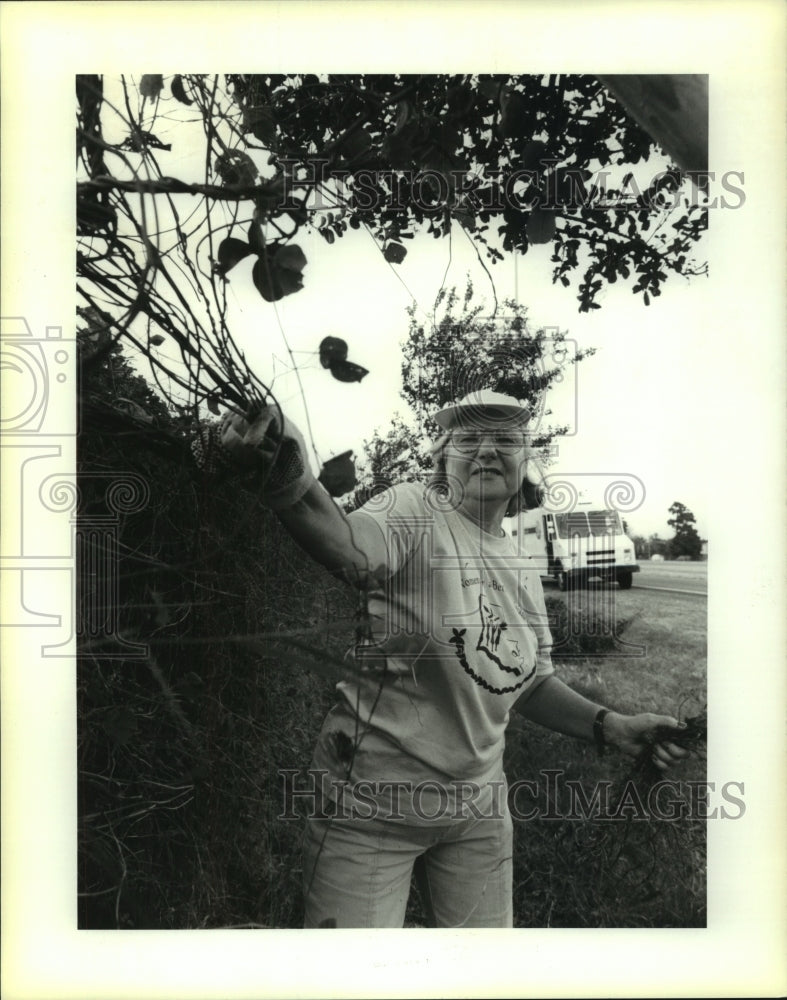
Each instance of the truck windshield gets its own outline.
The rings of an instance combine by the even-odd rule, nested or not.
[[[598,511],[583,512],[575,511],[567,514],[557,515],[555,519],[557,531],[560,537],[567,538],[576,535],[583,537],[603,535],[619,535],[623,533],[618,511],[600,510]]]

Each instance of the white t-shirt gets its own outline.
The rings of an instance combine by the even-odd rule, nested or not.
[[[356,661],[368,679],[338,684],[343,700],[324,725],[314,763],[336,769],[336,727],[353,740],[351,779],[399,779],[487,782],[501,779],[505,731],[513,703],[553,672],[547,614],[538,570],[530,568],[513,537],[494,537],[448,506],[439,493],[421,484],[404,484],[380,494],[350,516],[350,523],[371,516],[385,533],[388,553],[387,583],[368,598],[374,640],[355,648]]]

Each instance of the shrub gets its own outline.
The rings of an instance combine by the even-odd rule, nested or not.
[[[300,822],[282,819],[280,769],[307,767],[316,733],[332,698],[333,684],[314,673],[315,658],[274,639],[291,631],[313,628],[330,617],[348,627],[300,637],[326,660],[342,653],[352,632],[353,596],[303,554],[250,492],[231,482],[210,482],[195,476],[180,425],[157,414],[157,425],[140,427],[130,415],[84,392],[78,452],[80,491],[78,531],[80,627],[77,676],[79,835],[79,927],[179,928],[248,925],[290,927],[301,926]]]
[[[546,605],[549,624],[553,640],[553,658],[556,662],[586,657],[602,657],[615,653],[620,647],[620,640],[637,616],[621,619],[616,616],[615,591],[600,591],[583,595],[579,592],[572,592],[564,599],[546,596]]]

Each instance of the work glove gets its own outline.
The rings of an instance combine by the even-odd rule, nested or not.
[[[264,407],[256,418],[250,421],[236,413],[227,413],[219,423],[201,427],[199,437],[192,446],[198,465],[209,473],[229,471],[257,473],[262,476],[262,501],[271,509],[287,508],[299,501],[315,481],[308,462],[305,443],[299,431],[277,408]]]
[[[196,436],[191,442],[190,448],[196,464],[200,471],[209,475],[218,476],[226,476],[239,473],[239,469],[231,453],[224,448],[221,439],[221,425],[219,421],[205,421],[198,424]]]

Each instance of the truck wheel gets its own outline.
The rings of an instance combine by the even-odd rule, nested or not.
[[[617,578],[620,589],[629,589],[632,587],[633,579],[633,573],[628,570],[623,570],[618,573]]]

